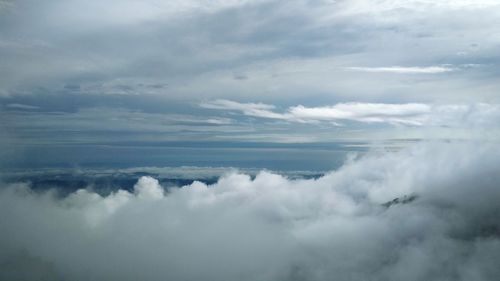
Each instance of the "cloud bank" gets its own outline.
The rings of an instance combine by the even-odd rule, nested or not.
[[[87,190],[80,190],[64,198],[57,198],[53,192],[35,193],[22,183],[7,186],[0,190],[0,280],[140,280],[333,280],[471,280],[496,280],[500,272],[498,265],[500,258],[499,181],[500,153],[494,143],[425,143],[395,152],[374,152],[359,159],[352,158],[341,168],[318,179],[294,180],[264,171],[253,177],[233,172],[225,175],[216,184],[208,186],[200,182],[165,192],[155,179],[148,177],[140,178],[132,193],[122,190],[104,197]]]

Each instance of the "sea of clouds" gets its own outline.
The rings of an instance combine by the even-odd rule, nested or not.
[[[88,190],[80,190],[62,198],[53,191],[34,192],[27,183],[5,184],[0,190],[0,280],[297,280],[497,280],[500,275],[500,152],[496,144],[484,142],[424,142],[398,151],[375,152],[346,161],[344,166],[317,179],[292,179],[263,170],[254,177],[236,172],[227,173],[211,186],[200,182],[167,191],[152,177],[141,177],[131,192],[122,190],[103,196]]]

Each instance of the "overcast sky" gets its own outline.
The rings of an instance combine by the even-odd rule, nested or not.
[[[0,109],[3,143],[78,143],[123,140],[125,133],[130,140],[153,141],[177,140],[220,141],[325,142],[343,139],[428,138],[466,138],[478,136],[477,126],[488,127],[488,137],[496,137],[500,119],[499,96],[500,2],[491,0],[407,0],[403,1],[333,0],[289,1],[267,0],[193,0],[179,1],[127,0],[113,1],[81,0],[16,1],[2,0],[0,5]]]

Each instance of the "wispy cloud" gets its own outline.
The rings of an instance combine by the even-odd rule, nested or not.
[[[276,107],[272,105],[260,103],[241,103],[233,101],[221,99],[209,102],[205,102],[200,104],[201,107],[211,109],[216,109],[234,111],[241,111],[244,115],[257,117],[277,119],[289,119],[288,115],[272,112]]]
[[[307,107],[300,105],[289,108],[288,111],[296,120],[315,120],[319,121],[338,120],[350,120],[368,123],[398,123],[410,125],[422,125],[422,116],[429,113],[431,109],[429,105],[416,103],[400,104],[366,103],[340,103],[332,106],[318,107]]]
[[[434,126],[458,126],[466,123],[483,124],[492,124],[500,119],[500,106],[496,104],[484,104],[484,103],[469,105],[434,105],[419,103],[389,104],[387,103],[362,103],[358,102],[348,103],[339,103],[331,106],[309,107],[301,105],[289,107],[283,112],[276,112],[276,106],[262,103],[241,103],[233,101],[223,100],[217,100],[215,101],[202,103],[201,106],[207,108],[239,112],[247,116],[264,118],[285,120],[293,122],[312,123],[324,121],[328,121],[338,125],[342,121],[355,121],[365,123],[384,123],[417,126],[429,125]]]
[[[396,66],[391,66],[389,67],[347,67],[346,69],[354,71],[368,72],[379,73],[388,73],[411,74],[434,74],[450,72],[456,69],[444,66],[438,66],[418,67],[414,66],[410,67]]]
[[[15,103],[11,103],[4,106],[10,109],[27,110],[31,110],[37,109],[41,108],[37,106],[23,104]]]

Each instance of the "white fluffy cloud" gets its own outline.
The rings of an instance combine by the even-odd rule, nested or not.
[[[500,194],[498,169],[500,154],[493,143],[425,143],[398,152],[374,153],[360,159],[348,161],[345,166],[318,179],[292,180],[263,171],[254,178],[240,173],[229,173],[213,185],[207,186],[200,181],[165,194],[154,178],[140,178],[134,194],[121,190],[105,197],[83,190],[59,199],[52,193],[35,193],[24,184],[11,185],[0,190],[0,278],[7,280],[52,280],[58,277],[67,280],[330,280],[333,275],[336,280],[495,280],[500,273],[497,265],[500,258],[500,223],[498,217]],[[392,201],[388,207],[382,204]]]

